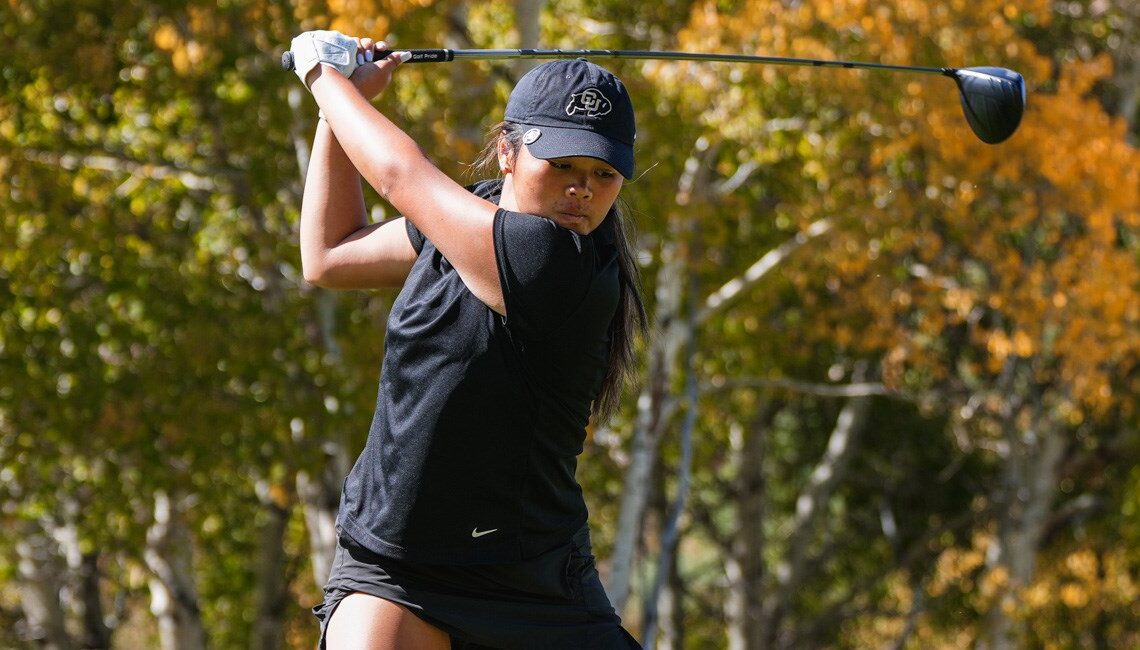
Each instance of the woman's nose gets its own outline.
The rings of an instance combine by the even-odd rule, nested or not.
[[[592,191],[587,180],[581,179],[570,183],[567,187],[567,195],[571,197],[586,200],[592,197]]]

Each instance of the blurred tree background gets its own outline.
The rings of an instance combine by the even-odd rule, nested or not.
[[[593,427],[579,471],[592,511],[596,550],[610,595],[635,635],[655,648],[1140,647],[1140,72],[1140,8],[1122,0],[995,2],[704,0],[622,1],[214,0],[8,0],[0,15],[0,648],[311,648],[318,632],[310,613],[330,566],[339,484],[365,441],[393,292],[328,292],[300,279],[296,224],[316,106],[277,57],[298,31],[322,28],[389,38],[395,46],[616,48],[736,52],[938,66],[1000,65],[1024,73],[1031,98],[1020,131],[1000,146],[983,145],[968,131],[951,82],[934,77],[814,68],[600,61],[628,82],[639,114],[638,178],[625,186],[654,327],[641,349],[643,366],[617,418]],[[462,179],[524,66],[485,62],[403,67],[378,107],[406,128],[441,167]],[[376,220],[392,214],[369,190]]]

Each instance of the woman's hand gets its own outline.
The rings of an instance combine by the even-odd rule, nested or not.
[[[377,53],[389,49],[385,41],[375,42],[366,37],[355,39],[358,47],[357,61],[359,65],[349,78],[361,94],[370,101],[381,94],[385,88],[389,85],[394,69],[411,55],[406,52],[395,52],[378,61],[373,60]]]

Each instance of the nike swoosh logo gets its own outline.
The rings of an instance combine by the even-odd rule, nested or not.
[[[476,538],[481,537],[488,534],[496,532],[499,529],[491,529],[483,531],[479,531],[477,527],[472,530],[471,537]]]

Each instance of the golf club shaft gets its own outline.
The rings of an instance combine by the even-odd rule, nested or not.
[[[957,85],[965,117],[975,135],[988,144],[998,144],[1011,136],[1019,125],[1025,106],[1026,92],[1024,78],[1018,73],[1009,69],[987,66],[964,68],[913,66],[863,62],[757,55],[638,50],[556,49],[410,49],[410,62],[445,62],[457,59],[487,60],[502,59],[570,59],[574,58],[597,59],[632,59],[763,64],[860,69],[935,74],[952,78]],[[294,70],[293,52],[285,51],[280,61],[285,70]],[[392,52],[386,50],[375,53],[381,59]]]
[[[482,60],[531,59],[609,58],[620,59],[694,61],[706,61],[732,63],[752,63],[857,69],[873,69],[945,75],[952,75],[956,70],[952,68],[898,65],[862,62],[754,55],[678,52],[668,51],[575,49],[571,50],[553,49],[410,49],[412,56],[410,63],[445,62],[459,59]],[[292,54],[287,52],[283,59],[283,67],[288,70],[293,69]],[[389,51],[379,51],[376,58],[386,57]]]

